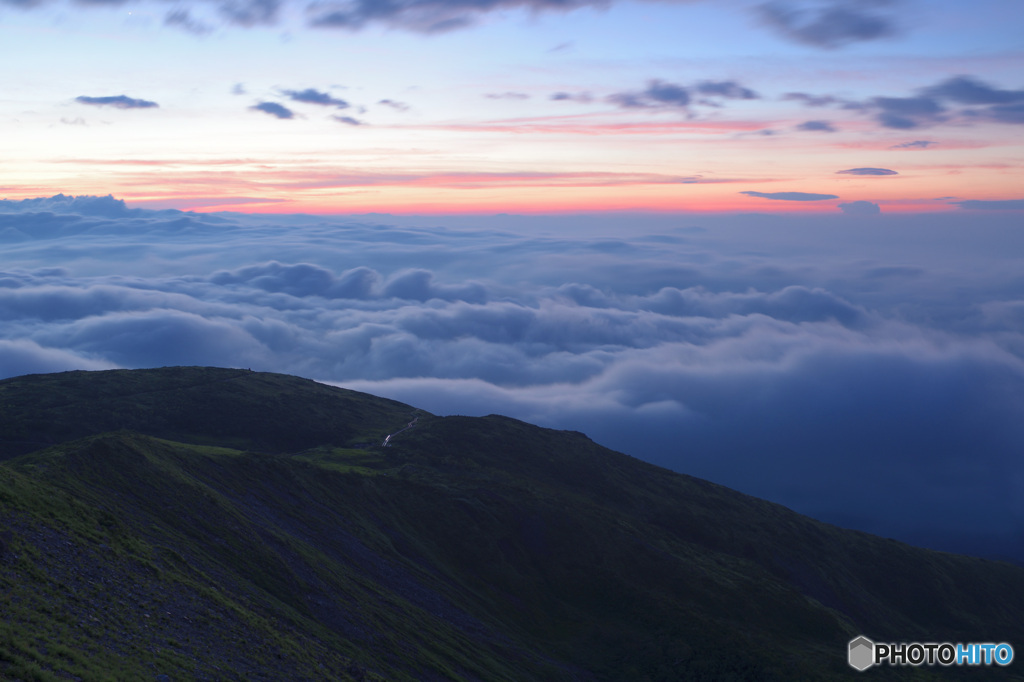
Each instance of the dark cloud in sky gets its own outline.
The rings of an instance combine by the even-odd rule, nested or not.
[[[963,209],[976,210],[1024,210],[1024,199],[1016,199],[1014,200],[965,200],[950,202]]]
[[[876,97],[866,103],[868,108],[878,111],[876,118],[885,127],[899,129],[914,129],[949,120],[957,115],[962,122],[979,119],[1001,123],[1014,124],[1024,124],[1024,90],[1007,90],[994,87],[974,77],[961,75],[946,80],[936,85],[920,89],[915,97]],[[951,109],[951,105],[968,105],[967,109]]]
[[[323,92],[310,88],[302,90],[283,90],[282,92],[290,99],[297,102],[336,107],[340,109],[348,108],[350,106],[348,102],[342,99],[336,98],[325,92]]]
[[[783,95],[782,101],[797,101],[809,107],[822,107],[836,104],[840,104],[845,101],[830,95],[821,96],[798,92],[790,92]]]
[[[296,115],[293,111],[278,103],[272,102],[261,102],[250,107],[250,109],[266,113],[280,119],[292,119]]]
[[[988,105],[992,104],[1001,105],[1024,102],[1024,90],[1006,90],[995,88],[974,77],[963,75],[959,75],[924,90],[925,95],[938,99],[943,99],[962,104],[975,105]]]
[[[694,101],[694,95],[702,95],[708,98],[715,98],[735,100],[756,99],[760,97],[757,93],[732,81],[703,81],[691,86],[685,86],[656,79],[651,79],[642,91],[628,91],[610,94],[606,100],[623,108],[664,108],[687,109]],[[551,100],[561,100],[588,101],[564,92],[552,94]],[[719,103],[713,100],[702,100],[700,104],[710,104],[716,107]]]
[[[869,201],[859,200],[856,201],[838,204],[838,208],[848,215],[861,216],[876,215],[881,212],[879,205]]]
[[[920,88],[908,96],[879,96],[858,102],[832,96],[795,92],[786,93],[781,100],[800,102],[806,106],[817,107],[833,106],[844,110],[861,111],[873,115],[876,121],[886,128],[908,130],[926,127],[946,122],[965,123],[986,121],[1009,124],[1024,124],[1024,90],[1001,89],[972,76],[960,75],[931,86]],[[930,141],[917,141],[890,148],[923,148],[935,143]]]
[[[808,120],[798,125],[797,129],[802,131],[819,132],[837,132],[837,128],[830,121],[824,120]]]
[[[761,97],[751,89],[742,86],[734,81],[701,81],[694,88],[697,92],[703,95],[721,97],[727,99],[739,99],[743,100],[758,99]]]
[[[111,107],[121,109],[137,109],[156,108],[160,106],[155,102],[136,98],[132,98],[125,95],[118,95],[116,96],[102,96],[98,97],[88,96],[79,96],[74,99],[78,103],[92,106]]]
[[[837,171],[836,174],[841,174],[863,176],[887,176],[898,175],[898,172],[890,169],[880,168],[864,167],[862,168],[856,168]]]
[[[688,89],[677,85],[659,80],[651,80],[640,96],[648,102],[661,105],[685,107],[690,103],[691,97],[690,93]]]
[[[878,111],[876,118],[884,127],[896,129],[913,129],[945,120],[943,115],[946,110],[936,99],[924,96],[917,97],[875,97],[869,102],[870,107]]]
[[[937,143],[933,141],[927,140],[917,140],[892,146],[888,149],[925,149]]]
[[[231,24],[242,27],[269,26],[277,23],[283,0],[226,0],[218,5],[218,12]]]
[[[742,191],[741,194],[755,197],[775,200],[794,201],[816,201],[838,199],[837,195],[799,192],[780,192],[766,193],[754,191]]]
[[[168,12],[165,16],[164,21],[164,25],[174,27],[199,36],[206,35],[212,32],[213,28],[205,23],[194,19],[188,9],[176,9]]]
[[[994,105],[983,111],[981,115],[993,121],[1010,124],[1024,124],[1024,103],[1017,103],[1005,105]]]
[[[995,210],[917,215],[880,214],[872,201],[846,202],[832,215],[660,216],[656,215],[397,217],[255,216],[134,210],[111,197],[61,197],[0,204],[0,376],[64,369],[215,364],[291,373],[396,398],[444,415],[501,413],[553,427],[583,431],[597,441],[670,468],[716,481],[837,523],[940,548],[1024,557],[1024,464],[1018,454],[1024,431],[1024,240],[1016,213]],[[1024,199],[973,205],[1023,209]]]
[[[832,0],[828,2],[769,2],[758,6],[757,11],[762,21],[788,39],[803,44],[818,48],[835,49],[854,43],[888,37],[896,34],[896,27],[892,17],[879,13],[876,9],[893,3],[882,0]]]
[[[586,1],[558,3],[553,0],[471,0],[467,2],[453,2],[445,0],[355,0],[347,3],[331,3],[316,7],[316,13],[309,22],[312,27],[357,30],[374,23],[381,23],[421,33],[433,34],[446,32],[473,25],[482,13],[525,5],[538,10],[559,8],[564,10],[587,5]]]

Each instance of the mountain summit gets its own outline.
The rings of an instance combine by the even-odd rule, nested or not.
[[[931,551],[817,522],[789,509],[607,450],[580,433],[548,430],[504,417],[437,417],[407,405],[286,375],[194,367],[31,375],[0,382],[0,678],[28,680],[548,680],[841,679],[860,675],[847,662],[847,644],[860,635],[884,642],[1023,642],[1024,569],[1008,564]],[[1024,679],[1016,662],[1006,667],[875,667],[864,675],[903,679]]]

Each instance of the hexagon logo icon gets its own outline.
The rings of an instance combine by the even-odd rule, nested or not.
[[[859,671],[863,671],[873,665],[874,661],[874,642],[863,636],[859,636],[849,642],[848,649],[848,661],[850,666]]]

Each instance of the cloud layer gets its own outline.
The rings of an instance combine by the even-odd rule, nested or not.
[[[1024,557],[1024,468],[1018,449],[1024,438],[1024,243],[1013,216],[1002,211],[932,216],[879,216],[869,202],[854,202],[833,218],[630,216],[535,218],[268,217],[133,210],[111,197],[62,197],[0,204],[0,239],[6,255],[0,274],[0,371],[4,376],[63,369],[213,364],[293,373],[404,400],[437,413],[502,413],[553,427],[581,430],[607,445],[668,467],[717,481],[837,523],[948,549]]]

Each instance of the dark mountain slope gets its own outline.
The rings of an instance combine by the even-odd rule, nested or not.
[[[581,434],[543,429],[506,418],[421,417],[387,447],[345,448],[354,440],[397,431],[410,421],[410,407],[289,377],[192,368],[27,377],[0,383],[10,433],[25,428],[16,415],[58,414],[59,400],[43,387],[59,376],[65,395],[98,395],[88,409],[98,416],[132,402],[127,395],[170,396],[172,420],[155,397],[144,408],[129,408],[134,430],[164,434],[188,423],[189,444],[95,426],[75,412],[43,434],[56,441],[71,431],[80,436],[0,465],[0,678],[59,679],[62,670],[85,679],[151,679],[162,672],[174,679],[330,680],[336,679],[513,680],[854,679],[861,675],[896,679],[1022,679],[1017,668],[876,668],[860,675],[846,665],[845,644],[858,633],[882,641],[1024,641],[1024,570],[1007,564],[927,551],[813,521],[773,504],[646,464],[596,445]],[[258,440],[246,437],[247,402],[276,391],[309,408],[256,413],[266,420]],[[210,400],[189,403],[200,376],[223,379],[205,383],[207,394],[229,389],[247,395],[224,409],[228,432],[209,434],[195,425],[220,424]],[[338,433],[300,434],[311,414],[331,414]],[[245,451],[210,446],[227,438],[248,441]],[[280,447],[289,437],[304,445],[299,452]],[[155,429],[142,416],[154,413]]]
[[[290,376],[233,369],[178,367],[137,371],[69,372],[18,377],[0,381],[0,459],[87,435],[124,429],[182,442],[219,445],[270,452],[295,451],[326,443],[342,445],[361,440],[380,442],[394,424],[410,420],[415,409],[398,402],[357,393]]]

